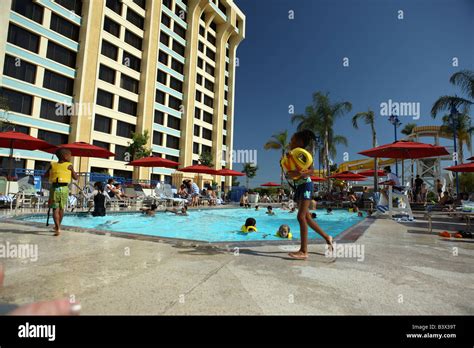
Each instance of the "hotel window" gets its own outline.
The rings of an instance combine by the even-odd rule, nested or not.
[[[226,49],[226,57],[228,57],[229,59],[230,55],[230,50],[228,46]]]
[[[208,129],[203,127],[202,130],[202,138],[209,140],[212,140],[212,131]]]
[[[138,36],[128,30],[126,30],[125,35],[125,42],[138,49],[139,50],[143,49],[142,48],[142,39]]]
[[[196,101],[201,102],[202,98],[202,92],[200,91],[196,91]]]
[[[172,59],[172,63],[171,65],[172,69],[181,74],[184,74],[184,64],[180,63],[180,62],[173,58]]]
[[[186,31],[183,27],[179,25],[175,22],[174,25],[174,32],[178,35],[184,39],[185,39],[186,35]]]
[[[111,119],[107,117],[100,115],[96,114],[95,116],[94,125],[94,130],[96,131],[105,133],[110,134],[111,130]]]
[[[224,92],[224,99],[227,100],[228,100],[228,92],[226,89]]]
[[[180,130],[181,121],[179,118],[169,115],[168,116],[167,125],[168,127],[173,129]]]
[[[161,23],[166,26],[166,27],[171,28],[171,21],[170,17],[166,15],[166,14],[162,12]]]
[[[100,66],[99,73],[99,79],[107,82],[111,84],[115,84],[115,80],[116,72],[115,70],[110,68],[106,66],[101,64]]]
[[[5,99],[9,107],[10,111],[11,111],[28,115],[31,115],[32,109],[32,103],[33,99],[32,96],[19,92],[3,88],[0,88],[0,96]]]
[[[6,54],[4,64],[4,74],[11,77],[30,83],[34,84],[36,75],[36,65],[27,62],[19,58],[15,58]]]
[[[211,113],[204,111],[203,114],[204,114],[203,119],[204,122],[212,124],[213,122],[213,115]]]
[[[210,80],[206,79],[205,80],[205,88],[212,92],[214,91],[214,82],[213,84]]]
[[[157,81],[165,85],[167,84],[167,74],[162,71],[158,69],[157,76]]]
[[[38,5],[31,1],[19,0],[13,0],[11,8],[13,11],[18,13],[38,23],[42,24],[43,14],[43,7]]]
[[[174,40],[173,39],[173,43],[172,47],[173,51],[174,51],[184,57],[185,53],[185,47],[176,41]]]
[[[200,137],[200,127],[198,125],[194,125],[194,136]]]
[[[146,0],[133,0],[133,2],[137,4],[137,5],[143,9],[147,8],[146,7]]]
[[[105,17],[104,24],[104,30],[115,36],[119,38],[120,36],[120,24],[107,17]]]
[[[210,28],[214,30],[216,33],[217,31],[217,26],[215,22],[214,21],[210,24]]]
[[[160,62],[165,65],[167,66],[168,64],[168,54],[167,54],[162,51],[160,51],[159,54],[159,62]]]
[[[127,152],[128,152],[128,147],[119,145],[115,145],[115,149],[114,151],[115,155],[114,159],[118,161],[123,161],[130,162],[125,160]],[[117,171],[114,171],[114,175],[117,176]]]
[[[68,124],[70,123],[70,107],[53,101],[45,100],[47,99],[42,99],[41,101],[40,118],[46,119],[57,122]]]
[[[198,50],[203,53],[204,53],[204,51],[205,47],[203,42],[199,41],[198,44]]]
[[[108,42],[103,40],[102,43],[101,54],[108,57],[113,60],[116,61],[118,56],[118,47]]]
[[[205,28],[204,26],[200,26],[199,29],[199,35],[202,35],[200,36],[205,37]]]
[[[224,105],[224,115],[228,115],[228,106],[226,105]]]
[[[106,142],[95,140],[93,140],[93,145],[96,146],[100,147],[104,149],[109,150],[110,148],[110,144]],[[96,169],[92,169],[95,167],[91,167],[91,172],[95,172],[97,173],[99,172],[98,168]]]
[[[72,11],[78,15],[81,16],[82,6],[82,0],[55,0],[55,2],[68,9]]]
[[[68,143],[68,135],[66,134],[62,134],[48,131],[39,129],[41,130],[38,130],[38,138],[56,146]]]
[[[164,105],[165,103],[165,93],[159,90],[156,90],[156,92],[155,101],[160,104]]]
[[[122,14],[122,1],[120,0],[107,0],[106,3],[106,7],[107,7],[116,13],[120,15]]]
[[[181,100],[178,99],[170,95],[169,94],[168,105],[169,107],[178,111],[180,111],[181,106],[182,104]]]
[[[203,69],[204,63],[203,64],[203,60],[202,58],[198,58],[197,64],[199,68]]]
[[[223,136],[223,145],[226,145],[227,144],[226,139],[227,141],[227,138],[224,134]]]
[[[99,105],[109,108],[113,109],[113,102],[114,96],[113,94],[100,89],[98,89],[97,95],[97,99],[96,103]]]
[[[172,0],[163,0],[163,5],[167,7],[167,8],[171,10],[172,8]]]
[[[164,125],[164,113],[158,110],[155,110],[154,117],[154,123],[162,125]]]
[[[121,112],[134,116],[136,116],[137,112],[137,103],[122,97],[119,97],[119,106],[118,110]]]
[[[135,125],[128,123],[120,121],[117,121],[117,128],[116,135],[119,136],[127,138],[131,138],[133,133],[135,132]]]
[[[176,4],[175,8],[175,12],[176,16],[177,16],[181,19],[186,22],[186,11]]]
[[[225,85],[229,86],[227,85],[229,85],[229,80],[228,76],[225,76]]]
[[[75,69],[76,63],[76,53],[70,50],[51,41],[48,41],[47,56],[50,59]]]
[[[134,11],[129,8],[127,10],[127,14],[126,18],[129,22],[133,24],[140,29],[143,30],[144,26],[144,18]]]
[[[160,42],[166,46],[168,47],[169,45],[170,37],[166,33],[162,31],[160,34]]]
[[[213,108],[213,98],[210,97],[206,95],[204,95],[204,104],[212,108]]]
[[[199,108],[195,107],[195,111],[194,116],[196,119],[200,119],[201,117],[201,110]]]
[[[216,46],[216,40],[215,36],[208,32],[207,34],[207,38],[208,42],[215,46]]]
[[[139,81],[126,75],[122,73],[121,76],[121,88],[125,89],[133,93],[134,93],[138,94],[139,88]]]
[[[17,125],[15,125],[17,124],[13,125],[15,131],[21,133],[29,135],[30,132],[30,128],[28,127]],[[11,130],[11,125],[4,123],[2,124],[0,124],[0,132],[12,131]],[[6,165],[2,165],[0,168],[5,168],[8,166]],[[4,157],[4,159],[8,160],[8,157]]]
[[[202,85],[203,79],[202,75],[198,74],[197,75],[196,81],[198,85]]]
[[[175,90],[181,93],[182,93],[183,87],[183,83],[177,79],[171,76],[170,77],[170,87]]]
[[[34,34],[11,23],[10,22],[9,28],[8,37],[7,41],[13,44],[38,54],[39,44],[39,36]]]
[[[225,65],[225,69],[228,73],[229,71],[229,66],[230,66],[228,62],[227,61]]]
[[[123,53],[122,64],[135,71],[140,72],[141,63],[141,59],[125,51],[123,51]]]
[[[114,176],[126,179],[132,179],[133,175],[133,171],[129,171],[121,170],[114,169]]]
[[[179,138],[174,136],[168,135],[167,136],[167,141],[166,145],[168,148],[177,149],[179,150]]]
[[[163,142],[163,133],[156,131],[154,131],[153,134],[153,144],[155,145],[162,146]]]
[[[209,47],[208,47],[206,51],[206,56],[212,60],[215,61],[216,57],[215,51],[214,53]]]
[[[199,147],[199,143],[194,142],[193,145],[193,154],[199,154],[200,150],[199,149],[200,145]]]
[[[209,74],[213,76],[214,76],[215,72],[215,68],[213,67],[208,63],[206,63],[206,66],[205,71]]]
[[[60,93],[72,96],[73,94],[74,80],[45,69],[43,84],[43,87],[53,90]]]
[[[168,155],[166,155],[165,158],[172,161],[179,162],[179,157]]]
[[[226,130],[227,128],[227,120],[224,120],[223,125],[223,129]]]
[[[224,13],[224,15],[228,16],[227,15],[227,9],[225,5],[220,1],[219,2],[218,8]]]
[[[79,38],[79,33],[80,27],[66,20],[59,16],[54,13],[51,14],[50,29],[74,41],[78,42]]]
[[[211,147],[204,145],[202,145],[201,148],[201,153],[211,153],[211,149],[212,151]]]

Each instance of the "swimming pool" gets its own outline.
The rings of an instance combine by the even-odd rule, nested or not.
[[[283,240],[274,235],[281,224],[289,224],[294,239],[300,239],[299,227],[296,217],[296,213],[290,213],[286,210],[274,209],[276,215],[272,216],[265,215],[265,210],[254,211],[254,209],[230,208],[232,209],[215,209],[189,210],[189,216],[177,216],[172,213],[158,213],[152,218],[139,213],[113,214],[103,217],[92,217],[88,215],[81,214],[65,215],[62,226],[67,226],[130,233],[151,236],[192,240],[210,242],[229,242]],[[317,223],[330,235],[334,237],[363,219],[356,214],[341,210],[335,210],[329,216],[326,211],[320,210],[316,219]],[[256,218],[258,232],[248,233],[239,232],[248,217]],[[39,222],[43,223],[46,219],[45,215],[36,215],[28,217],[20,218],[24,221]],[[321,237],[309,228],[309,239],[314,240]]]

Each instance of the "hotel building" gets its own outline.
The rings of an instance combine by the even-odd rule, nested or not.
[[[99,172],[126,178],[149,179],[171,182],[174,170],[159,168],[135,168],[124,165],[130,160],[127,148],[133,132],[149,134],[148,146],[155,155],[179,162],[184,166],[196,164],[201,153],[212,152],[215,169],[231,168],[232,164],[226,161],[233,147],[234,95],[237,47],[245,36],[245,17],[232,0],[3,0],[0,16],[0,90],[1,99],[0,116],[3,129],[14,126],[17,131],[24,132],[56,145],[80,141],[104,147],[115,153],[115,159],[84,158],[75,160],[75,167],[82,172]],[[43,170],[51,159],[51,155],[43,152],[15,151],[15,167]],[[2,168],[7,166],[8,149],[0,149]],[[212,178],[219,182],[222,178]]]

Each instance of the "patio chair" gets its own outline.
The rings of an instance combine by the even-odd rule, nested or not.
[[[392,186],[389,186],[388,193],[388,201],[387,203],[385,197],[379,193],[377,193],[379,197],[377,206],[377,210],[384,214],[388,214],[392,218],[398,216],[406,216],[410,220],[414,220],[413,215],[410,204],[408,194],[406,188],[399,192],[394,192]],[[394,199],[396,203],[394,206]]]
[[[173,193],[171,185],[167,184],[163,184],[165,185],[161,185],[163,194],[162,199],[166,200],[168,202],[172,202],[170,203],[174,206],[176,202],[179,206],[185,205],[188,200],[181,198],[175,197]]]
[[[18,191],[15,196],[16,200],[16,208],[32,208],[40,202],[35,187],[30,183],[32,178],[31,176],[26,176],[17,181],[18,187]],[[39,204],[38,207],[39,209]]]
[[[139,184],[134,184],[133,186],[135,194],[136,200],[140,202],[144,205],[150,206],[152,204],[156,204],[155,202],[157,201],[155,197],[148,195],[143,191],[143,187]]]

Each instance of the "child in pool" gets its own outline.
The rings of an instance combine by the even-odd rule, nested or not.
[[[296,207],[292,207],[290,211],[288,212],[290,213],[294,213],[296,211]]]
[[[311,213],[311,215],[312,219],[316,219],[317,218],[317,214],[315,213]]]
[[[271,216],[275,215],[275,214],[272,209],[272,206],[268,206],[267,209],[267,210],[266,214]]]
[[[258,211],[259,210],[259,206],[257,204],[255,207],[255,211]]]
[[[287,225],[285,224],[280,226],[276,234],[276,236],[281,238],[292,239],[292,235],[290,231],[290,227]]]
[[[155,216],[156,211],[157,207],[157,205],[156,204],[152,204],[150,208],[141,208],[142,213],[147,215],[148,216]]]
[[[327,208],[327,212],[328,216],[330,214],[332,214],[333,209],[331,208]]]
[[[300,226],[301,242],[300,251],[289,253],[289,256],[295,259],[304,260],[308,258],[308,240],[308,225],[316,232],[323,237],[331,250],[333,249],[333,242],[332,237],[325,233],[317,223],[312,218],[309,208],[312,202],[312,197],[314,193],[314,185],[310,177],[314,172],[311,164],[307,170],[301,171],[297,170],[286,172],[287,179],[292,180],[295,188],[295,193],[294,200],[297,204],[298,209],[297,218]],[[296,148],[302,148],[311,149],[316,138],[313,132],[309,130],[302,130],[294,134],[290,140],[289,149],[290,151]]]
[[[247,218],[245,224],[241,227],[241,231],[244,232],[255,232],[257,231],[256,224],[256,220],[253,218]]]
[[[363,217],[363,213],[359,211],[358,213],[358,217]]]

